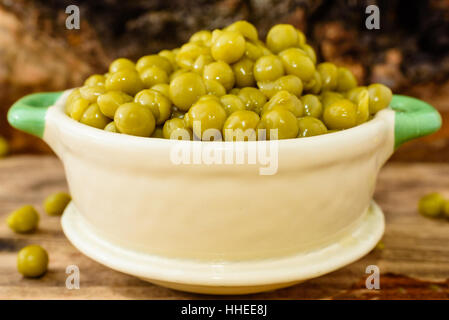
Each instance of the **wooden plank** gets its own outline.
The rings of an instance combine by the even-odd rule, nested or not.
[[[427,192],[437,190],[449,197],[449,164],[427,163],[390,163],[381,172],[376,191],[375,198],[386,214],[387,227],[383,242],[386,248],[374,250],[364,258],[338,271],[293,287],[276,291],[241,297],[252,299],[380,299],[388,298],[402,299],[415,298],[449,299],[449,221],[425,219],[416,212],[416,203],[420,196]],[[218,297],[183,293],[159,287],[109,269],[82,255],[67,241],[61,230],[59,218],[42,215],[39,229],[36,233],[28,235],[16,235],[8,229],[4,221],[8,213],[21,205],[31,203],[42,213],[42,200],[52,192],[67,189],[62,166],[56,158],[49,156],[17,156],[0,160],[0,237],[0,298],[13,299],[164,299],[214,298]],[[40,244],[48,250],[50,257],[49,273],[39,279],[24,279],[16,270],[16,253],[24,246],[32,243]],[[65,287],[66,274],[65,267],[71,264],[79,266],[81,274],[81,289],[71,291]],[[380,290],[365,289],[366,267],[372,264],[379,266],[381,273]]]

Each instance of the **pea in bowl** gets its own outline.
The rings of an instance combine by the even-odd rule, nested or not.
[[[40,137],[49,144],[63,163],[73,201],[67,208],[62,219],[63,230],[71,242],[84,254],[109,267],[167,287],[193,292],[223,294],[240,294],[264,291],[287,286],[331,272],[356,260],[369,252],[381,238],[384,228],[384,218],[380,209],[372,200],[377,174],[396,147],[411,139],[435,132],[441,125],[441,118],[437,111],[425,102],[410,97],[395,95],[389,108],[381,111],[371,120],[354,128],[320,136],[274,141],[222,142],[180,141],[117,134],[86,126],[68,117],[64,112],[65,101],[70,91],[34,94],[23,98],[14,104],[7,115],[12,126]],[[260,175],[260,168],[267,163],[175,163],[172,150],[181,146],[196,150],[207,145],[209,151],[235,152],[238,145],[247,157],[256,148],[276,148],[276,174]]]

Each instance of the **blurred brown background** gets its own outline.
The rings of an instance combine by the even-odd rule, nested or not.
[[[325,60],[350,67],[361,83],[381,82],[391,87],[395,93],[407,94],[426,100],[439,109],[443,116],[444,127],[437,134],[409,143],[396,152],[392,160],[411,161],[443,161],[449,158],[449,105],[449,0],[410,1],[400,0],[359,1],[355,0],[283,0],[224,0],[218,1],[184,0],[134,0],[129,1],[109,0],[86,1],[64,0],[0,0],[0,134],[9,139],[13,153],[36,152],[49,152],[48,148],[40,141],[10,128],[6,122],[6,113],[11,104],[23,95],[33,92],[62,90],[80,85],[87,76],[96,72],[105,72],[110,61],[120,56],[136,59],[140,56],[167,48],[174,48],[186,41],[191,34],[199,29],[212,29],[222,27],[236,20],[245,19],[255,24],[263,38],[271,25],[282,22],[290,23],[303,30],[316,50],[320,60]],[[72,4],[79,5],[81,12],[81,29],[68,31],[65,26],[66,15],[65,8]],[[380,9],[380,30],[367,30],[365,26],[365,8],[370,4],[376,4]]]

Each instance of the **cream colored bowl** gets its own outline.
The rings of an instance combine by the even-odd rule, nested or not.
[[[397,110],[387,109],[379,112],[373,120],[352,129],[315,137],[274,141],[242,142],[220,142],[180,141],[137,137],[112,133],[85,126],[66,116],[63,110],[68,91],[61,94],[44,94],[25,97],[14,105],[8,115],[10,123],[16,127],[43,137],[63,162],[75,210],[84,224],[99,240],[125,252],[173,261],[209,266],[257,263],[260,269],[261,262],[286,259],[316,252],[333,245],[361,228],[371,202],[379,170],[397,146],[408,139],[435,131],[441,126],[441,118],[433,108],[421,101],[396,95],[391,106]],[[272,156],[270,163],[207,163],[206,155],[226,153],[234,155],[236,146],[247,157],[256,150]],[[188,279],[160,277],[129,271],[139,277],[174,283],[188,283]],[[181,150],[191,150],[192,164],[179,164],[174,157]],[[246,282],[220,280],[214,287],[244,286]],[[93,251],[78,243],[93,258],[107,264],[109,259],[99,258],[103,253]],[[381,231],[362,250],[364,254],[372,248],[380,236]],[[304,279],[279,279],[277,283],[293,283]],[[200,286],[212,283],[206,280],[189,283]],[[248,291],[229,290],[221,293],[248,292]],[[352,261],[348,259],[327,271]],[[383,230],[383,219],[376,230]],[[191,291],[212,292],[207,290],[191,289]],[[114,254],[115,260],[120,261],[120,255]]]

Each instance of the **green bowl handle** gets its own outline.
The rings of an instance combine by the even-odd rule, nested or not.
[[[43,137],[45,126],[45,117],[48,108],[53,105],[63,92],[51,92],[47,93],[37,93],[28,95],[22,98],[12,105],[8,112],[7,117],[9,123],[13,127],[41,138]]]
[[[390,106],[395,112],[395,148],[410,140],[431,134],[437,131],[441,128],[442,122],[441,116],[436,109],[427,103],[418,99],[402,95],[394,95],[390,104]]]

